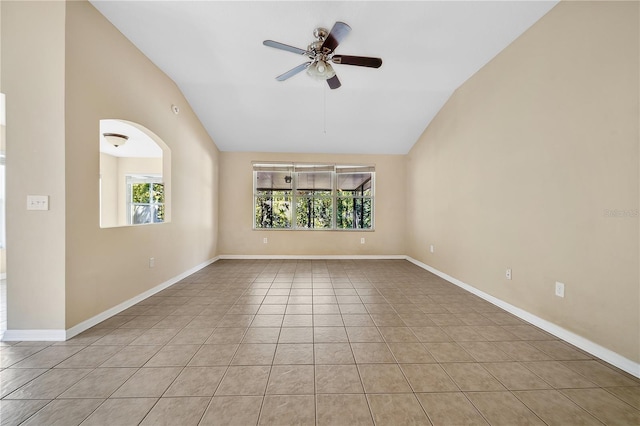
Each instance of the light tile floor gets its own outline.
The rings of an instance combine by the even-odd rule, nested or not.
[[[640,425],[640,380],[626,374],[408,262],[399,260],[351,261],[276,261],[222,260],[206,268],[66,342],[3,342],[0,347],[0,417],[2,425],[154,425],[374,425],[432,424],[505,425],[545,424],[552,425]]]

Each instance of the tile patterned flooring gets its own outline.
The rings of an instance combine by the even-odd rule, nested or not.
[[[640,425],[640,381],[404,260],[328,261],[221,260],[66,342],[3,342],[0,347],[0,419],[2,425],[155,425],[430,425]]]

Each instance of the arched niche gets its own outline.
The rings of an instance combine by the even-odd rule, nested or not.
[[[171,213],[171,153],[166,143],[154,133],[142,125],[129,121],[117,119],[102,119],[100,123],[99,145],[100,153],[100,175],[99,179],[100,203],[100,228],[144,225],[166,223],[170,221]]]

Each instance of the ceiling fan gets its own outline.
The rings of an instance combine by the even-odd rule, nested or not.
[[[319,80],[326,80],[331,89],[335,89],[340,88],[341,84],[334,70],[330,63],[378,68],[383,64],[381,58],[343,55],[338,55],[334,53],[340,42],[348,35],[351,30],[350,26],[343,22],[337,22],[335,23],[330,32],[323,28],[316,28],[313,33],[316,40],[309,45],[306,50],[291,46],[271,40],[264,40],[263,45],[287,51],[301,55],[307,56],[310,60],[276,77],[277,81],[284,81],[306,69],[308,75]]]

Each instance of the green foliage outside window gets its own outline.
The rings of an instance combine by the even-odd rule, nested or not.
[[[373,182],[375,173],[372,166],[328,166],[273,164],[261,164],[254,167],[254,228],[259,229],[329,229],[352,230],[373,230]]]
[[[372,204],[370,198],[337,198],[336,215],[336,227],[339,229],[371,229],[371,212]]]
[[[165,199],[164,184],[160,183],[131,183],[131,199],[132,217],[131,222],[135,224],[164,222],[165,214]]]
[[[319,229],[326,229],[332,227],[333,204],[331,195],[331,191],[300,191],[296,201],[296,223],[298,228]]]
[[[132,202],[137,204],[138,203],[150,203],[150,192],[151,184],[147,183],[138,183],[136,184],[132,184]]]
[[[255,224],[256,228],[291,228],[291,191],[274,191],[264,190],[257,193],[255,205]]]
[[[153,187],[153,203],[157,206],[156,215],[156,222],[164,222],[165,214],[165,199],[164,184],[158,183],[154,183],[152,189]]]

